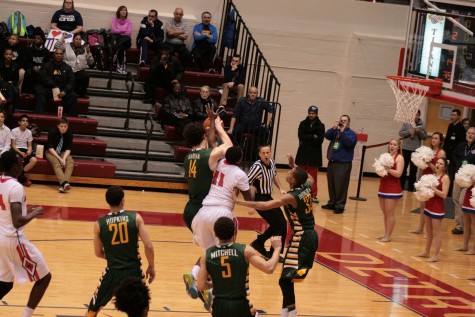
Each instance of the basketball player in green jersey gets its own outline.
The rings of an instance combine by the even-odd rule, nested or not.
[[[185,158],[184,163],[185,177],[188,183],[189,200],[186,205],[184,211],[183,218],[186,225],[191,230],[192,221],[202,206],[202,202],[207,195],[210,189],[215,168],[210,167],[216,166],[217,162],[224,157],[227,149],[233,145],[231,140],[223,128],[221,119],[217,115],[209,106],[205,106],[210,122],[210,127],[208,131],[208,137],[202,123],[191,123],[186,126],[183,134],[187,142],[192,148]],[[192,273],[188,272],[183,275],[186,288],[187,294],[194,299],[198,298],[200,295],[196,289],[195,280]],[[217,147],[211,148],[213,144],[216,144],[215,135],[215,131],[223,143]],[[199,270],[198,261],[192,270]]]
[[[205,256],[201,257],[201,269],[199,273],[197,284],[198,290],[202,291],[206,289],[213,288],[213,292],[212,317],[248,317],[257,316],[256,311],[247,298],[249,291],[249,263],[258,269],[268,274],[272,274],[278,263],[280,250],[282,246],[281,237],[271,237],[271,243],[275,250],[272,256],[268,261],[264,260],[260,254],[250,246],[233,242],[235,231],[235,226],[233,220],[227,217],[219,217],[214,225],[214,231],[219,240],[219,244],[206,250]],[[207,282],[208,274],[211,278],[211,282]]]
[[[197,122],[188,124],[185,128],[183,134],[186,141],[192,148],[190,152],[186,155],[184,162],[185,177],[188,183],[188,188],[189,200],[185,207],[183,216],[185,224],[191,230],[192,220],[202,206],[202,201],[207,195],[211,186],[214,171],[210,168],[210,164],[216,165],[216,162],[224,157],[226,150],[233,145],[232,142],[222,126],[222,121],[210,107],[206,105],[206,108],[210,122],[210,127],[207,135],[203,124]],[[222,142],[220,146],[212,148],[216,144],[215,135],[216,131]]]
[[[122,280],[130,276],[136,276],[143,279],[144,277],[141,268],[141,258],[139,252],[138,246],[139,236],[143,243],[145,248],[145,254],[149,265],[146,271],[146,277],[151,284],[155,277],[154,260],[154,251],[152,243],[141,216],[137,213],[124,210],[124,193],[121,187],[117,186],[111,186],[106,193],[106,200],[110,207],[110,212],[95,223],[94,232],[94,249],[96,256],[107,260],[107,265],[89,305],[86,317],[95,317],[102,308],[109,302],[113,295],[113,291]]]
[[[290,191],[286,194],[277,199],[264,202],[247,201],[241,200],[234,196],[235,203],[258,210],[268,210],[284,206],[286,214],[294,232],[291,238],[288,248],[286,252],[279,284],[283,295],[282,313],[281,317],[293,317],[297,316],[294,282],[303,280],[306,276],[312,267],[318,246],[318,236],[315,230],[315,221],[313,213],[312,197],[311,186],[315,180],[303,169],[295,165],[293,157],[289,155],[289,166],[293,168],[288,173],[286,179],[290,187]]]

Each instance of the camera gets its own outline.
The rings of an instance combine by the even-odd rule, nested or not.
[[[343,127],[344,125],[345,124],[341,121],[339,121],[338,125],[339,127]]]

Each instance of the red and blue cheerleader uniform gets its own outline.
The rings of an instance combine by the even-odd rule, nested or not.
[[[424,210],[424,214],[431,218],[438,219],[443,219],[445,214],[445,206],[444,199],[438,195],[434,194],[434,197],[431,198],[426,202]],[[437,188],[440,192],[442,189],[442,179],[443,175],[438,179],[439,182],[439,186],[438,184]]]
[[[380,184],[378,192],[378,197],[380,198],[393,199],[397,199],[402,198],[403,194],[402,188],[401,186],[400,179],[388,173],[389,174],[385,176],[380,178]],[[391,169],[396,169],[397,165],[396,160],[399,154],[396,154],[394,158],[394,163]]]
[[[434,173],[430,166],[429,166],[423,170],[422,175],[434,174],[432,173]],[[436,163],[438,159],[438,155],[440,151],[440,148],[434,155],[433,159],[429,162],[433,164],[435,164]]]
[[[462,209],[463,212],[472,213],[470,214],[475,214],[475,209],[470,203],[471,196],[472,194],[472,189],[474,188],[473,184],[471,187],[467,188],[464,199]]]

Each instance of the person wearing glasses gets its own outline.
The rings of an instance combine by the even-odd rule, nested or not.
[[[74,0],[64,0],[62,8],[54,13],[51,22],[51,28],[64,31],[75,34],[80,33],[83,29],[83,20],[81,14],[75,10],[74,5]]]
[[[200,88],[200,96],[195,100],[193,104],[194,116],[197,121],[204,121],[208,116],[206,110],[206,106],[209,105],[212,110],[216,112],[223,121],[226,116],[226,112],[224,107],[218,107],[217,103],[214,99],[210,97],[210,87],[205,85]]]
[[[136,42],[137,46],[140,50],[140,61],[139,65],[142,66],[146,64],[148,57],[148,50],[151,49],[157,51],[161,48],[164,39],[163,24],[158,18],[158,12],[153,9],[149,11],[147,16],[143,18],[140,24],[140,27]]]

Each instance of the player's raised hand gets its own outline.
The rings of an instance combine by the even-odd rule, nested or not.
[[[293,168],[297,165],[295,165],[295,160],[292,154],[287,154],[288,160],[288,165],[292,168]]]
[[[209,116],[207,117],[211,119],[209,120],[214,120],[218,117],[217,113],[213,111],[212,107],[213,106],[209,103],[205,105],[207,115]]]

